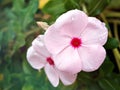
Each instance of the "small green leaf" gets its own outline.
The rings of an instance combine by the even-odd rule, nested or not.
[[[66,11],[64,4],[64,0],[50,0],[44,7],[42,10],[43,12],[49,14],[55,18],[55,19],[64,12]]]
[[[108,40],[106,44],[105,43],[105,48],[108,49],[113,49],[118,47],[119,45],[119,41],[115,38],[108,38]]]

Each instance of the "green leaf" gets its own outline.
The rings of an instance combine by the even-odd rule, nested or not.
[[[1,49],[2,38],[3,36],[3,32],[0,32],[0,47]]]
[[[26,0],[15,0],[13,1],[13,5],[12,9],[8,9],[6,10],[6,14],[9,19],[9,21],[7,23],[7,29],[5,31],[5,36],[7,36],[2,39],[7,42],[5,42],[6,45],[10,45],[7,47],[10,49],[8,49],[11,54],[9,55],[13,55],[16,51],[17,50],[21,47],[25,45],[25,38],[26,34],[25,34],[28,30],[28,25],[30,29],[30,23],[33,23],[34,19],[34,15],[36,12],[38,8],[38,0],[30,0],[28,4],[24,1]]]
[[[97,84],[95,79],[99,76],[98,75],[97,73],[99,72],[94,72],[90,73],[86,72],[81,72],[78,74],[77,81],[78,79],[79,89],[82,90],[101,90],[98,84]],[[80,83],[80,84],[79,85],[79,83]]]
[[[108,38],[106,45],[105,43],[105,48],[108,49],[113,49],[118,47],[119,45],[119,41],[115,38]]]
[[[49,14],[56,19],[56,18],[64,12],[66,11],[64,4],[64,0],[50,0],[44,7],[42,10],[43,12]]]
[[[13,50],[16,50],[21,47],[25,45],[25,35],[21,33],[19,33],[16,38],[15,41],[14,45]]]
[[[109,76],[109,82],[111,82],[111,84],[117,89],[115,90],[120,90],[120,74],[118,73],[111,73]]]
[[[12,19],[15,23],[19,23],[19,28],[20,26],[22,31],[25,30],[28,25],[28,23],[29,25],[31,21],[32,22],[34,18],[34,15],[38,8],[38,0],[30,0],[28,4],[25,3],[25,0],[19,0],[19,3],[18,0],[14,0],[13,6],[10,16],[9,14],[10,19]],[[12,25],[14,25],[13,23]]]
[[[25,74],[31,74],[35,72],[36,70],[32,68],[29,64],[26,59],[24,61],[23,59],[22,66],[23,70]]]
[[[114,87],[116,86],[112,86],[114,85],[106,79],[101,79],[100,81],[99,79],[99,84],[103,90],[118,90]]]
[[[34,21],[34,15],[37,10],[38,6],[38,0],[31,0],[28,5],[29,6],[24,9],[25,10],[20,11],[24,14],[20,17],[24,19],[21,20],[21,23],[24,30],[28,25],[29,24],[33,21]]]
[[[25,4],[25,0],[18,0],[20,1],[16,0],[13,0],[13,6],[12,10],[16,12],[16,11],[20,11],[23,7]]]
[[[105,74],[103,75],[107,75],[111,73],[112,73],[112,72],[114,68],[114,64],[111,62],[109,57],[107,55],[106,58],[100,69],[101,73]]]
[[[81,0],[65,0],[65,6],[67,10],[76,9],[80,9],[79,1]]]
[[[22,88],[22,90],[35,90],[33,86],[34,85],[28,84],[26,83]]]
[[[104,9],[110,2],[112,0],[98,0],[100,1],[96,0],[92,1],[94,0],[85,0],[86,5],[88,12],[88,14],[94,16],[100,14]]]

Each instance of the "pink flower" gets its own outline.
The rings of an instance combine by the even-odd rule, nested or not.
[[[105,49],[103,47],[104,44],[106,43],[108,34],[107,28],[106,28],[104,23],[93,17],[89,17],[83,12],[79,10],[72,10],[65,13],[58,18],[54,24],[49,27],[45,34],[44,41],[45,41],[45,45],[49,52],[51,52],[54,56],[55,63],[57,68],[63,71],[66,71],[74,74],[79,72],[82,70],[88,72],[90,72],[98,69],[105,59],[106,53]]]
[[[32,43],[32,46],[28,49],[27,54],[27,59],[31,66],[36,69],[40,70],[40,69],[44,68],[46,74],[49,80],[54,87],[58,86],[59,82],[59,78],[63,83],[65,85],[69,85],[73,83],[74,83],[75,79],[76,81],[77,74],[69,74],[71,73],[61,71],[57,69],[54,63],[52,56],[47,50],[44,45],[43,39],[44,37],[43,35],[39,35]]]

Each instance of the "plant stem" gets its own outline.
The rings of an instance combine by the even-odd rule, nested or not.
[[[120,47],[120,43],[118,33],[118,29],[117,25],[118,25],[115,21],[114,23],[114,33],[115,37],[119,42],[119,49]]]
[[[86,7],[84,3],[82,5],[82,9],[88,16],[88,12]]]
[[[120,16],[120,12],[117,12],[109,10],[105,10],[103,13],[107,16],[105,17],[115,17],[119,18]]]
[[[119,71],[120,73],[120,54],[117,48],[115,49],[113,49],[113,51],[116,61]]]

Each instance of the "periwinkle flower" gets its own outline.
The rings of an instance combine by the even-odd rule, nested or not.
[[[45,35],[44,39],[45,45],[48,50],[54,57],[54,62],[57,68],[60,70],[71,73],[75,74],[81,71],[81,70],[84,71],[89,72],[97,70],[100,67],[104,60],[106,56],[106,52],[103,46],[106,42],[107,41],[108,31],[106,27],[105,28],[105,24],[96,18],[92,17],[88,17],[85,13],[79,10],[71,10],[58,17],[58,18],[55,23],[50,26],[45,33]]]
[[[27,59],[30,64],[34,69],[41,70],[43,67],[44,69],[44,70],[49,80],[54,87],[58,86],[59,82],[60,79],[64,85],[69,85],[73,83],[74,83],[75,79],[76,81],[77,74],[73,74],[63,71],[59,71],[61,70],[57,69],[56,64],[55,66],[54,61],[51,54],[49,53],[44,44],[43,38],[44,40],[44,35],[39,35],[34,41],[33,39],[32,46],[28,49],[27,54]]]

